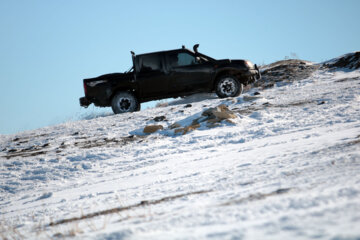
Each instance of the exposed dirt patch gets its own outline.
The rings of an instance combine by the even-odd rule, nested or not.
[[[197,195],[205,193],[211,192],[211,190],[200,190],[202,191],[198,191],[180,194],[172,196],[169,196],[154,200],[145,200],[135,204],[123,207],[119,207],[105,210],[92,213],[84,215],[79,217],[75,217],[61,220],[49,223],[49,226],[54,226],[72,222],[87,219],[93,218],[99,216],[111,214],[129,210],[140,207],[159,204],[163,202],[171,201],[184,197],[193,195]]]
[[[356,78],[348,78],[336,80],[335,82],[340,82],[355,81],[359,81],[360,79],[359,77],[354,77]]]
[[[347,145],[351,145],[349,146],[353,145],[357,145],[360,144],[360,135],[356,137],[357,138],[347,143]]]
[[[38,134],[40,135],[29,136],[17,137],[12,140],[13,142],[22,143],[26,143],[30,140],[33,140],[40,137],[45,137],[49,135],[47,134]]]
[[[275,191],[268,193],[262,193],[252,194],[247,197],[239,199],[232,200],[221,204],[221,206],[225,206],[241,204],[246,202],[250,202],[258,200],[262,200],[268,197],[283,194],[287,193],[292,189],[288,188],[282,188]]]
[[[242,109],[236,108],[234,108],[231,110],[242,115],[248,115],[256,111],[260,111],[265,109],[268,108],[287,108],[293,106],[301,106],[309,104],[315,104],[319,105],[326,104],[326,102],[325,101],[313,100],[306,100],[302,101],[298,101],[292,102],[285,104],[272,104],[268,102],[264,103],[261,105],[252,105],[247,107],[247,108]]]
[[[29,147],[21,149],[21,148],[16,149],[16,148],[9,149],[7,152],[7,155],[4,156],[8,159],[15,157],[21,156],[22,157],[28,157],[40,155],[46,153],[45,149],[48,149],[50,146],[49,142],[45,144],[41,145],[36,145]]]
[[[85,149],[97,147],[102,147],[107,146],[105,147],[123,146],[133,142],[142,142],[147,136],[139,136],[129,135],[131,136],[123,137],[118,139],[114,138],[103,138],[89,139],[85,137],[78,138],[83,141],[77,141],[69,145],[63,142],[58,146],[52,146],[48,143],[41,145],[35,145],[30,147],[24,148],[14,148],[7,150],[6,154],[4,157],[8,159],[16,157],[31,157],[46,154],[51,151],[55,151],[55,153],[61,153],[63,149],[67,148],[72,145],[81,148]]]
[[[321,154],[325,152],[332,153],[330,152],[337,151],[346,151],[347,148],[356,147],[357,149],[360,145],[360,135],[355,138],[350,140],[345,140],[347,141],[337,143],[337,144],[320,149],[313,151],[309,154],[314,155]]]

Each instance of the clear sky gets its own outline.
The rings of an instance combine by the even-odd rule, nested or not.
[[[347,53],[360,50],[360,0],[273,0],[255,1],[230,0],[214,1],[209,0],[187,1],[158,1],[82,0],[72,1],[30,0],[0,0],[0,134],[7,134],[51,125],[71,120],[75,120],[87,114],[97,113],[97,108],[91,106],[87,109],[80,108],[78,98],[84,95],[83,90],[82,79],[96,76],[107,73],[126,71],[131,65],[130,50],[140,53],[178,48],[185,44],[189,49],[196,43],[200,43],[199,51],[216,58],[248,59],[258,64],[267,64],[295,54],[301,59],[319,62]],[[106,112],[112,112],[109,107]]]

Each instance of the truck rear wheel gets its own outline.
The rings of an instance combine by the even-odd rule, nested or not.
[[[140,110],[140,104],[137,98],[132,93],[125,91],[121,91],[123,92],[118,92],[113,98],[111,102],[112,109],[115,114],[138,111]]]
[[[243,89],[243,84],[241,84],[238,80],[238,79],[233,76],[229,75],[225,75],[221,77],[220,77],[218,81],[216,82],[215,89],[216,94],[221,98],[230,97],[234,97],[238,96],[242,93]]]

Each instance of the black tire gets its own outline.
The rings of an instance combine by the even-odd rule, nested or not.
[[[119,92],[113,96],[111,103],[112,109],[115,114],[138,111],[140,110],[140,104],[137,98],[132,93],[125,91],[121,91],[123,92]]]
[[[215,87],[215,91],[218,96],[218,97],[223,98],[230,97],[234,97],[238,96],[242,93],[243,89],[243,84],[241,84],[238,80],[238,79],[231,75],[225,75],[221,77],[220,77],[216,83]]]

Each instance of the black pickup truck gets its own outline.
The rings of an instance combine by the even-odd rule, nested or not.
[[[133,67],[129,71],[122,73],[115,73],[103,75],[95,78],[83,79],[85,96],[80,98],[80,106],[87,107],[93,102],[95,106],[106,107],[111,106],[114,113],[118,113],[131,112],[140,110],[140,103],[155,100],[180,97],[201,92],[215,92],[221,98],[239,96],[242,92],[243,86],[251,83],[260,78],[260,73],[258,67],[249,61],[245,60],[217,60],[198,52],[198,44],[195,44],[192,51],[183,47],[179,49],[136,55],[132,52]]]

